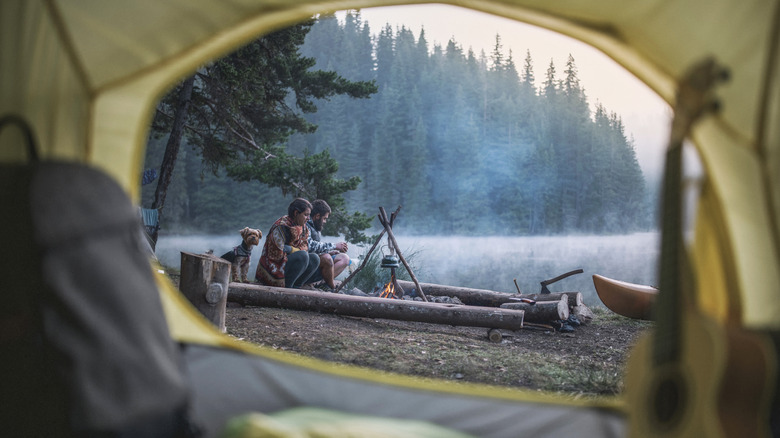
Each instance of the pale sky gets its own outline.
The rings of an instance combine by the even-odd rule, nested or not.
[[[478,57],[483,49],[488,56],[495,46],[496,33],[500,35],[504,54],[508,56],[510,49],[518,70],[522,69],[527,49],[531,54],[537,86],[542,82],[551,59],[555,66],[557,78],[561,80],[570,53],[574,58],[581,84],[584,88],[592,109],[598,101],[610,112],[615,112],[622,118],[629,138],[633,136],[639,162],[647,176],[654,174],[659,175],[663,159],[663,150],[667,142],[671,111],[666,103],[640,81],[598,50],[571,38],[537,27],[493,15],[454,6],[432,4],[373,8],[361,9],[361,16],[375,35],[388,23],[395,29],[405,26],[418,38],[421,28],[425,29],[426,38],[431,49],[435,43],[444,47],[452,37],[466,52],[471,48]],[[338,17],[343,21],[344,14],[339,12]]]

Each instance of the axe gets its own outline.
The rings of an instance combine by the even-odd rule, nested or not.
[[[551,293],[547,287],[549,285],[563,279],[575,274],[584,273],[583,269],[577,269],[572,271],[562,274],[554,278],[547,280],[541,282],[541,290],[540,294],[547,294]]]

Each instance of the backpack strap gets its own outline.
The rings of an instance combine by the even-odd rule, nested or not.
[[[7,114],[0,117],[0,131],[7,125],[15,125],[21,130],[25,140],[30,162],[38,162],[39,158],[37,150],[37,144],[32,130],[28,122],[21,116],[14,114]]]
[[[29,192],[38,158],[33,134],[27,122],[19,116],[8,115],[0,118],[0,129],[15,124],[23,133],[30,162],[21,164],[0,164],[0,240],[3,244],[3,249],[0,253],[0,277],[2,281],[2,305],[0,309],[0,404],[0,422],[4,431],[11,436],[66,436],[68,431],[67,404],[64,384],[56,369],[56,361],[43,333],[40,293],[45,287],[41,270],[41,258],[35,242],[31,203]]]

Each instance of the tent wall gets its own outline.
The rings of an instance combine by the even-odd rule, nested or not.
[[[351,375],[334,372],[332,365],[317,361],[301,366],[269,358],[259,359],[223,349],[217,350],[191,345],[184,351],[189,373],[194,382],[194,415],[210,435],[220,430],[226,421],[240,412],[275,412],[299,406],[312,405],[345,412],[394,418],[422,420],[481,437],[620,437],[626,434],[625,416],[618,410],[603,409],[605,405],[569,402],[562,398],[546,403],[531,398],[524,403],[519,392],[494,388],[492,393],[486,394],[477,386],[463,385],[459,390],[446,391],[428,389],[423,381],[400,376],[383,376],[384,384],[378,384],[376,375],[364,380],[359,378],[361,371],[352,370]]]
[[[42,2],[7,2],[0,2],[1,36],[0,63],[0,114],[14,113],[24,116],[33,126],[38,139],[40,156],[81,161],[85,160],[85,149],[89,135],[91,91],[81,77],[78,64],[68,53],[67,42],[62,39],[54,19]],[[0,158],[5,162],[26,160],[26,152],[15,145],[24,144],[10,132],[4,132],[0,149]],[[124,148],[131,149],[136,146],[126,143]]]

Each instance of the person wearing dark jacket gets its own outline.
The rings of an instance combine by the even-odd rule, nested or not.
[[[315,280],[320,278],[332,289],[336,287],[335,282],[335,278],[344,271],[351,261],[347,254],[348,246],[346,242],[331,243],[322,241],[321,232],[331,213],[331,209],[326,201],[319,199],[314,201],[313,200],[310,218],[307,222],[309,233],[308,245],[310,253],[317,254],[320,258],[320,270],[319,275],[315,274]]]

